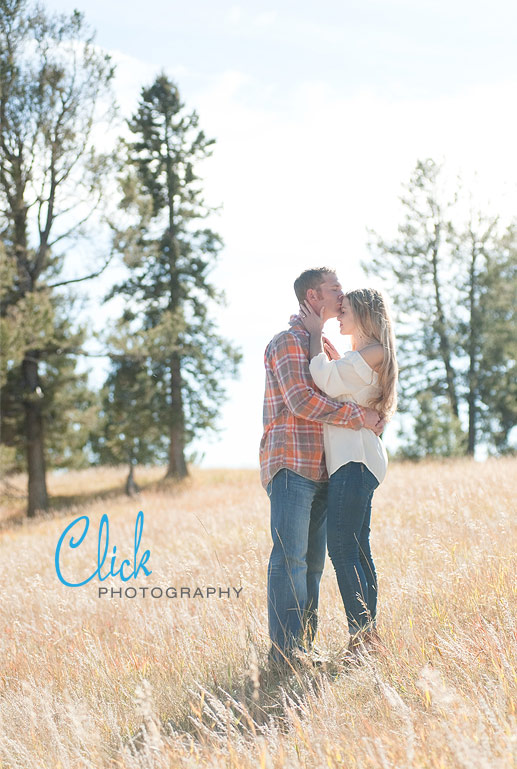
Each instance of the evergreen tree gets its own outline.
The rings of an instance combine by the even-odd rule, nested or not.
[[[450,229],[454,199],[447,195],[441,187],[440,166],[431,160],[418,162],[402,198],[404,217],[398,228],[398,238],[389,242],[371,231],[372,260],[362,265],[366,272],[384,280],[389,288],[389,293],[396,312],[398,349],[400,372],[399,411],[423,415],[428,413],[428,399],[420,396],[429,392],[440,404],[440,428],[448,433],[443,443],[451,446],[453,453],[460,448],[454,444],[457,439],[463,441],[459,427],[458,375],[453,362],[453,353],[456,343],[456,302],[454,298],[454,273],[451,260],[451,249],[447,239]],[[429,436],[421,450],[432,454],[437,444],[425,431],[420,431],[420,441]],[[407,448],[410,454],[416,450],[411,440]]]
[[[108,340],[112,355],[111,370],[101,391],[101,408],[99,424],[92,438],[92,447],[101,463],[113,464],[128,463],[128,474],[126,490],[129,496],[138,490],[134,474],[137,464],[166,461],[168,454],[168,436],[160,419],[162,395],[160,385],[153,373],[153,362],[151,356],[143,350],[144,339],[137,333],[129,333],[127,325],[133,315],[127,310],[117,325],[116,333]]]
[[[92,426],[96,419],[95,397],[88,385],[86,372],[77,373],[75,351],[81,349],[86,334],[84,326],[72,328],[69,318],[76,316],[76,302],[73,297],[58,296],[47,290],[28,293],[16,303],[10,305],[0,319],[0,346],[3,352],[0,374],[0,385],[2,389],[2,411],[1,418],[4,472],[23,471],[26,467],[25,427],[26,423],[26,401],[30,396],[35,400],[45,428],[45,461],[48,466],[58,468],[87,466],[91,457],[85,449]],[[38,350],[38,385],[31,395],[23,395],[24,379],[23,363],[33,350]],[[14,260],[4,254],[1,282],[0,299],[15,288]]]
[[[67,296],[55,292],[63,286],[91,276],[66,281],[59,279],[60,255],[84,233],[84,227],[102,200],[109,160],[93,150],[92,133],[95,120],[105,116],[101,103],[108,94],[113,71],[109,58],[98,52],[79,12],[69,16],[48,16],[41,7],[29,5],[25,0],[3,0],[0,18],[0,236],[8,266],[2,297],[4,376],[8,379],[2,413],[3,436],[25,450],[28,476],[28,515],[47,508],[46,467],[51,456],[44,451],[53,430],[48,418],[59,395],[69,388],[73,373],[72,361],[55,358],[75,348],[78,339],[72,325],[65,323]],[[53,447],[54,456],[66,457],[67,451]]]
[[[414,434],[401,452],[408,455],[473,453],[482,439],[501,450],[507,445],[517,409],[511,407],[507,394],[516,391],[510,382],[515,375],[515,350],[510,340],[515,338],[515,318],[512,307],[517,288],[515,273],[517,246],[514,226],[501,233],[498,217],[486,217],[475,210],[461,185],[451,195],[443,169],[431,160],[418,162],[402,200],[405,215],[396,239],[388,241],[372,233],[372,260],[364,266],[365,270],[385,280],[396,309],[400,360],[401,410],[411,412],[415,418]]]
[[[481,353],[476,379],[479,408],[480,433],[489,440],[497,453],[508,453],[516,450],[511,441],[511,431],[517,424],[517,325],[515,309],[517,305],[517,226],[512,223],[497,241],[482,245],[486,254],[486,268],[481,277]]]
[[[168,443],[168,477],[182,478],[187,474],[185,448],[193,437],[206,430],[215,428],[217,414],[225,396],[223,381],[226,376],[235,375],[240,356],[230,343],[221,337],[211,316],[210,305],[224,301],[208,278],[222,244],[218,235],[199,223],[212,212],[205,204],[195,167],[198,162],[210,155],[214,140],[207,139],[199,127],[198,114],[184,110],[176,85],[164,75],[160,75],[150,87],[143,89],[138,109],[128,125],[135,138],[128,146],[129,171],[123,181],[123,208],[132,223],[116,236],[116,247],[123,255],[130,272],[128,279],[113,289],[108,298],[120,293],[129,299],[132,317],[126,316],[126,340],[138,335],[140,340],[140,353],[151,376],[146,383],[150,391],[144,401],[152,405],[153,418],[146,423],[153,435],[157,423],[166,431]]]
[[[415,408],[410,410],[415,419],[411,430],[406,436],[406,442],[397,450],[397,456],[406,459],[421,459],[427,456],[446,457],[462,454],[463,436],[459,423],[451,421],[450,407],[443,395],[437,396],[430,391],[423,390],[416,395]]]
[[[473,455],[477,444],[483,438],[502,447],[509,437],[509,430],[502,427],[503,414],[501,407],[515,388],[515,346],[512,342],[516,336],[517,328],[514,311],[517,288],[516,270],[517,264],[517,240],[514,226],[499,234],[499,217],[485,216],[469,207],[468,216],[462,228],[457,225],[450,228],[449,239],[453,248],[452,257],[458,268],[458,367],[461,372],[467,416],[467,454]],[[513,424],[516,424],[517,406],[514,399],[515,406],[507,416],[513,415]],[[501,429],[505,437],[501,444]]]

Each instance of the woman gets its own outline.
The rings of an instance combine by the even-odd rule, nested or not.
[[[377,579],[369,543],[372,495],[384,478],[387,470],[387,456],[382,441],[369,429],[353,430],[325,423],[324,428],[325,455],[329,477],[327,523],[328,552],[334,566],[347,617],[350,635],[349,652],[355,654],[363,648],[374,648],[379,642],[375,629],[377,609]],[[339,357],[334,348],[327,347],[333,360],[328,359],[322,347],[322,320],[306,302],[301,308],[302,321],[310,334],[310,372],[317,386],[330,397],[340,401],[354,400],[360,405],[373,407],[388,420],[396,409],[396,385],[398,372],[392,323],[383,295],[375,289],[360,289],[346,293],[342,303],[342,312],[338,317],[341,335],[351,335],[352,350]]]

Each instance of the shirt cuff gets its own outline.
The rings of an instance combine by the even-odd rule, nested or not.
[[[366,413],[365,408],[356,404],[356,408],[358,412],[358,416],[357,417],[360,421],[361,426],[364,426],[365,419]]]

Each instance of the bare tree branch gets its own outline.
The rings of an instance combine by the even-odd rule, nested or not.
[[[102,190],[99,190],[97,200],[88,213],[83,218],[73,225],[74,226],[64,233],[58,236],[51,242],[47,244],[47,248],[52,248],[57,243],[65,239],[85,224],[97,210],[102,200],[103,196]],[[54,214],[54,222],[60,214]]]
[[[82,277],[59,282],[54,284],[48,284],[42,288],[54,288],[62,286],[80,282],[94,278],[100,275],[107,267],[113,258],[113,254],[112,253],[104,264],[98,271]]]

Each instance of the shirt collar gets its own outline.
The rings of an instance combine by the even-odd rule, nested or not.
[[[289,322],[289,326],[298,330],[302,331],[304,334],[309,335],[309,333],[303,324],[301,318],[299,314],[294,314],[290,316]]]

